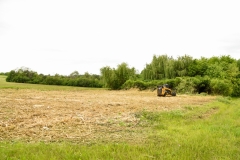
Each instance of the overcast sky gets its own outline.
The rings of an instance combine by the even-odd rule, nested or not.
[[[146,63],[150,63],[154,54],[159,55],[165,54],[175,57],[189,55],[195,58],[228,55],[236,59],[240,59],[240,1],[227,0],[223,1],[219,0],[198,0],[200,1],[190,0],[94,0],[0,0],[0,72],[6,72],[23,66],[31,69],[39,73],[68,75],[74,71],[78,71],[81,74],[88,72],[92,74],[100,74],[100,68],[107,66],[114,67],[123,62],[128,63],[130,67],[135,67],[139,72],[145,67]]]

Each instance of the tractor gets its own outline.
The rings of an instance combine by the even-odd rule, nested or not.
[[[170,89],[168,84],[164,84],[164,85],[157,86],[156,90],[157,88],[157,96],[163,96],[164,97],[169,95],[170,96],[176,96],[176,91],[174,91],[171,89]]]

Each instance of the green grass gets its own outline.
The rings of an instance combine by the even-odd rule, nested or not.
[[[140,122],[135,127],[142,135],[142,139],[137,139],[137,137],[130,137],[136,139],[135,143],[126,141],[118,142],[119,143],[109,141],[105,142],[101,141],[97,142],[96,141],[86,144],[87,143],[57,142],[32,142],[14,141],[0,140],[0,160],[30,160],[63,160],[72,159],[77,160],[81,159],[86,160],[104,160],[109,159],[124,160],[128,159],[139,160],[152,159],[175,160],[206,160],[234,160],[240,159],[240,99],[235,99],[227,97],[219,97],[215,101],[203,106],[187,106],[182,110],[178,110],[159,112],[154,112],[142,111],[135,114],[136,118],[140,118]],[[0,87],[2,82],[0,80]]]
[[[0,75],[0,89],[29,89],[46,90],[89,90],[89,89],[93,90],[106,89],[104,88],[93,88],[81,87],[65,86],[49,85],[34,84],[22,83],[6,82],[6,77],[8,77],[4,75]]]

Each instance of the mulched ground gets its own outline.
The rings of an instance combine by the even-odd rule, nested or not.
[[[56,141],[61,141],[90,142],[102,140],[110,140],[115,141],[124,140],[129,141],[134,140],[138,136],[139,128],[136,127],[139,121],[135,114],[144,110],[151,111],[166,111],[178,109],[181,109],[185,106],[198,105],[202,105],[215,99],[213,96],[198,96],[178,95],[175,97],[157,97],[156,92],[131,90],[123,91],[93,90],[71,91],[45,91],[26,89],[22,89],[18,90],[14,89],[0,89],[0,140],[9,140],[40,141],[45,141],[49,142]]]

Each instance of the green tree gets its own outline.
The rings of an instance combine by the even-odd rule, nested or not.
[[[212,78],[231,79],[237,77],[239,73],[239,69],[237,61],[229,56],[222,56],[220,57],[213,57],[208,60],[208,67],[206,71],[205,70],[205,75],[207,75]]]
[[[211,64],[209,65],[207,71],[206,69],[205,75],[206,75],[212,78],[225,78],[226,76],[222,66],[220,65],[218,64],[220,63],[215,62],[217,63]]]
[[[192,63],[188,66],[188,71],[187,75],[191,77],[200,76],[204,76],[206,71],[208,68],[208,59],[203,57],[199,58],[201,59],[194,59]]]
[[[111,68],[108,66],[104,67],[100,69],[102,79],[105,87],[107,87],[111,89],[120,89],[123,84],[128,80],[132,78],[136,77],[136,72],[135,68],[130,68],[127,63],[122,63],[117,66],[117,69],[113,68]]]
[[[154,55],[151,63],[146,65],[142,72],[141,73],[143,79],[146,80],[156,80],[168,78],[174,78],[175,76],[174,59],[171,57],[166,56],[168,55],[162,55],[158,56]]]
[[[182,56],[178,57],[176,61],[175,62],[175,66],[176,76],[179,77],[187,76],[188,74],[189,68],[192,64],[194,61],[192,57],[187,55]]]
[[[101,67],[100,71],[102,79],[104,85],[105,86],[103,87],[112,88],[112,84],[114,81],[114,69],[110,68],[112,67],[107,66],[102,68]]]

